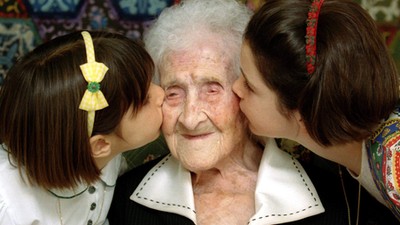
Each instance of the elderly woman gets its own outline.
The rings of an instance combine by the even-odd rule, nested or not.
[[[135,169],[119,180],[109,216],[110,224],[126,224],[200,224],[204,225],[215,224],[273,224],[290,222],[323,213],[324,209],[312,184],[299,162],[288,154],[278,149],[274,139],[267,139],[259,143],[250,135],[245,118],[240,110],[238,97],[232,92],[232,83],[240,76],[239,58],[243,32],[251,14],[245,6],[233,0],[189,0],[164,10],[145,35],[145,44],[157,67],[160,84],[166,93],[163,109],[164,118],[162,129],[171,154]]]

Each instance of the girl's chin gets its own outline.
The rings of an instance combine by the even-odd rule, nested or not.
[[[251,132],[255,135],[260,136],[266,136],[264,132],[261,132],[253,127],[251,123],[249,123],[249,128]]]

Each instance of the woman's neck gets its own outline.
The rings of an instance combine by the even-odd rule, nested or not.
[[[330,146],[323,146],[315,141],[309,137],[297,140],[297,142],[313,152],[318,155],[324,158],[337,163],[351,170],[354,174],[359,175],[361,169],[362,153],[362,141],[356,141],[343,144],[338,144]]]
[[[263,149],[252,140],[248,140],[242,147],[236,149],[231,152],[229,156],[228,156],[222,160],[216,165],[208,170],[204,171],[198,171],[192,172],[192,183],[194,187],[202,187],[202,185],[219,187],[220,188],[224,186],[224,184],[231,182],[235,182],[239,179],[249,179],[251,180],[256,179],[258,169],[263,153]],[[227,185],[228,190],[236,185]]]

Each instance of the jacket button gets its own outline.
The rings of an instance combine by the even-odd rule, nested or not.
[[[90,207],[90,211],[91,209],[93,211],[96,207],[96,203],[92,203]]]
[[[96,188],[94,186],[90,186],[88,190],[89,193],[92,194],[96,191]]]

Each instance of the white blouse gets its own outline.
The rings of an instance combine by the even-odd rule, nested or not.
[[[363,141],[362,148],[362,157],[360,174],[357,176],[349,170],[348,171],[352,177],[358,181],[367,191],[381,203],[385,205],[387,205],[386,204],[381,194],[376,186],[374,181],[372,175],[369,164],[367,150],[365,145],[365,141]]]
[[[2,148],[0,148],[0,225],[87,225],[92,225],[108,224],[106,217],[112,200],[115,184],[119,174],[126,166],[122,155],[120,154],[108,163],[101,171],[101,180],[89,186],[81,185],[73,190],[48,190],[29,185],[23,181],[16,167],[12,166],[9,162],[8,153]]]

